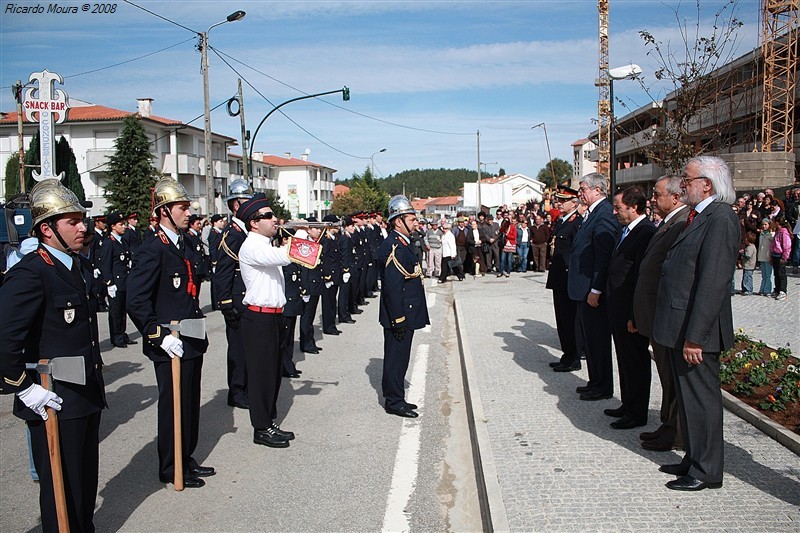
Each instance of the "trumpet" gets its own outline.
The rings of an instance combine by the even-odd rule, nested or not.
[[[296,220],[291,220],[277,226],[279,228],[296,229],[315,228],[328,229],[341,227],[341,222],[310,222],[300,219]]]

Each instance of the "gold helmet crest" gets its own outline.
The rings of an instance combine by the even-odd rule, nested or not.
[[[75,212],[86,213],[87,209],[83,207],[74,192],[63,186],[58,179],[46,179],[36,184],[32,189],[30,193],[31,205],[31,213],[33,220],[33,228],[43,221],[54,216]]]
[[[190,202],[191,200],[185,188],[179,183],[171,177],[165,177],[158,180],[153,190],[153,198],[154,204],[153,211],[156,212],[161,207],[171,203],[180,202]]]

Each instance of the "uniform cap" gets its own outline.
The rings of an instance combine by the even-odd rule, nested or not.
[[[219,214],[215,214],[211,216],[210,221],[212,224],[222,219],[223,218],[222,215]]]
[[[260,209],[271,206],[270,205],[269,201],[264,193],[257,193],[252,196],[252,198],[244,202],[237,211],[236,216],[238,218],[246,223],[254,216],[258,213]]]
[[[335,223],[339,222],[339,220],[337,216],[332,214],[329,214],[322,218],[323,223],[324,222]]]
[[[113,212],[108,215],[106,219],[108,226],[112,226],[124,220],[120,212]]]

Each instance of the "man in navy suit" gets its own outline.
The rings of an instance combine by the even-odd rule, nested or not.
[[[619,419],[611,423],[613,429],[630,429],[646,424],[649,405],[650,385],[652,375],[649,351],[649,338],[639,333],[634,319],[633,306],[635,289],[641,262],[651,238],[656,231],[655,226],[645,216],[646,196],[638,186],[629,186],[614,195],[614,207],[617,218],[623,226],[609,264],[607,291],[613,336],[618,366],[622,404],[619,408],[603,410],[605,414]]]
[[[581,202],[588,207],[588,214],[575,236],[570,253],[568,271],[568,292],[571,299],[577,302],[576,330],[586,355],[589,377],[587,385],[577,389],[581,400],[592,401],[611,398],[613,394],[613,374],[611,348],[611,327],[607,309],[606,297],[603,293],[606,289],[609,263],[616,241],[618,226],[611,203],[607,200],[607,186],[605,177],[599,173],[591,173],[581,178],[578,191]]]
[[[411,246],[410,235],[416,219],[415,211],[405,196],[397,195],[390,200],[388,222],[393,230],[383,242],[379,251],[379,268],[381,272],[382,285],[380,295],[379,321],[384,330],[384,361],[382,383],[386,412],[397,416],[417,418],[416,405],[405,402],[405,376],[409,363],[414,330],[423,328],[430,323],[427,308],[421,267]]]
[[[700,155],[688,162],[681,177],[686,204],[691,208],[684,228],[668,251],[661,270],[662,276],[658,289],[653,335],[655,342],[667,347],[673,363],[679,410],[682,423],[685,455],[681,463],[661,466],[660,470],[680,477],[665,484],[670,489],[692,491],[721,487],[723,474],[723,419],[719,372],[720,368],[719,354],[732,346],[734,342],[730,289],[737,258],[741,233],[738,217],[731,207],[736,198],[729,169],[721,158]]]

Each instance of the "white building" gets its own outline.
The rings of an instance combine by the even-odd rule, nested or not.
[[[87,199],[93,202],[92,214],[104,213],[106,204],[104,194],[108,178],[108,158],[115,153],[115,142],[122,130],[122,120],[129,115],[138,114],[151,144],[154,167],[162,174],[171,176],[184,185],[191,197],[199,203],[201,213],[209,213],[206,197],[204,129],[152,114],[152,99],[147,98],[139,99],[137,113],[96,105],[71,98],[67,122],[55,125],[55,141],[64,136],[72,147]],[[212,151],[216,212],[225,212],[222,200],[227,191],[228,180],[231,176],[227,154],[229,146],[237,144],[234,138],[212,133]],[[10,156],[18,154],[17,113],[13,112],[0,115],[0,194],[5,194],[5,166]],[[23,146],[27,149],[34,135],[38,130],[40,124],[23,121]]]
[[[541,202],[544,194],[545,184],[535,179],[520,173],[484,179],[480,183],[480,200],[481,206],[491,209],[504,205],[515,207],[534,201]],[[463,196],[463,207],[476,211],[478,199],[478,184],[473,182],[464,183]]]
[[[571,182],[571,188],[576,189],[580,178],[586,175],[597,171],[597,165],[596,158],[592,161],[592,156],[597,148],[597,145],[589,139],[583,138],[572,143],[573,153],[573,176]]]

